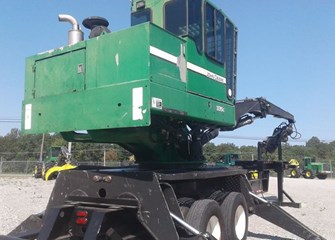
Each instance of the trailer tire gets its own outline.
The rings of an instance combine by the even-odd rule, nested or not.
[[[202,233],[208,232],[214,236],[218,240],[223,240],[223,234],[222,236],[224,225],[223,216],[220,207],[216,201],[208,199],[199,200],[194,202],[190,208],[186,217],[186,222],[188,223]]]
[[[223,231],[223,238],[226,239],[239,240],[243,240],[247,239],[248,227],[248,214],[246,201],[244,195],[240,193],[236,192],[231,192],[224,200],[222,204],[221,203],[221,208],[223,213],[223,217],[225,225]]]

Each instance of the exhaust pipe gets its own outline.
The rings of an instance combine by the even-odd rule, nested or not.
[[[73,17],[69,15],[63,14],[59,14],[58,16],[58,20],[61,22],[70,22],[68,23],[72,24],[72,28],[68,33],[68,44],[71,45],[72,45],[81,41],[83,41],[84,36],[76,19]]]

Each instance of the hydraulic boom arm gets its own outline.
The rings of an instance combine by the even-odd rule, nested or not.
[[[293,124],[295,121],[293,115],[272,103],[261,97],[260,98],[250,99],[241,100],[236,102],[236,115],[237,123],[232,130],[239,128],[246,125],[250,124],[257,118],[264,118],[268,115],[273,115],[274,117],[281,118],[288,120],[289,124]]]

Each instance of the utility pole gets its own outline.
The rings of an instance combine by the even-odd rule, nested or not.
[[[43,156],[43,152],[44,144],[45,135],[43,133],[42,136],[42,140],[41,147],[40,151],[39,162],[42,162],[43,158],[42,160]]]
[[[1,155],[0,160],[0,175],[2,172],[3,158]]]
[[[72,155],[71,150],[72,152],[72,142],[68,142],[68,150],[69,156],[66,157],[68,158]]]
[[[103,164],[103,166],[106,166],[106,151],[105,146],[103,147],[104,151]]]

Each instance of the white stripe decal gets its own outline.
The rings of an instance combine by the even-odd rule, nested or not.
[[[142,111],[143,103],[143,87],[139,87],[137,88],[133,88],[132,91],[132,118],[134,121],[139,120],[143,120],[143,115]]]
[[[226,78],[223,77],[212,72],[208,71],[208,70],[198,66],[189,62],[187,62],[187,68],[190,70],[205,76],[218,82],[225,84],[226,82]]]
[[[158,57],[168,61],[172,63],[177,64],[178,58],[166,52],[152,46],[150,46],[150,54],[151,54]]]
[[[216,74],[201,67],[196,65],[189,62],[187,62],[187,69],[200,74],[206,77],[221,83],[226,84],[226,78]],[[178,64],[178,57],[176,57],[171,54],[152,46],[150,46],[150,54],[175,64]]]
[[[25,107],[25,130],[31,130],[32,122],[32,104],[26,104]]]

